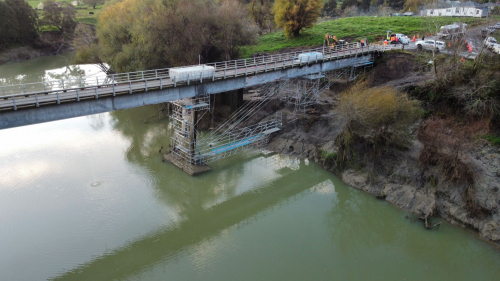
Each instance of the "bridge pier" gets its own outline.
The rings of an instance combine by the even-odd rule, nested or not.
[[[187,98],[172,103],[173,107],[171,121],[174,127],[174,133],[170,147],[171,147],[171,152],[164,155],[164,159],[170,162],[190,175],[194,176],[210,170],[212,169],[200,161],[196,155],[197,131],[198,119],[198,112],[208,110],[210,106],[210,100],[208,96],[198,98]]]

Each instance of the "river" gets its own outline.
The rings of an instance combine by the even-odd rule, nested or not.
[[[249,150],[211,164],[212,171],[192,178],[172,165],[161,161],[160,146],[168,146],[170,129],[167,120],[146,119],[156,113],[158,106],[145,107],[28,126],[0,131],[0,280],[346,280],[498,280],[500,273],[500,250],[482,241],[473,233],[444,222],[439,229],[428,231],[414,216],[370,195],[345,185],[338,177],[307,160],[270,153],[260,150]],[[47,57],[25,62],[10,63],[0,66],[0,81],[36,81],[56,75],[79,76],[94,75],[99,71],[91,65],[73,66],[69,55],[58,57]]]

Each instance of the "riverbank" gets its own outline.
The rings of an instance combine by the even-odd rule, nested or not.
[[[31,46],[21,46],[19,47],[11,48],[0,53],[0,65],[9,62],[14,62],[28,60],[33,59],[39,57],[46,56],[61,55],[59,54],[70,52],[75,49],[72,47],[66,47],[62,46],[59,50],[55,50],[52,48],[35,48]]]
[[[409,150],[399,151],[390,157],[380,159],[358,169],[337,170],[326,158],[323,152],[334,155],[338,149],[335,144],[335,140],[341,132],[344,124],[342,119],[336,111],[333,104],[333,109],[328,112],[323,112],[317,117],[302,118],[290,124],[269,143],[268,149],[281,154],[306,158],[320,164],[326,169],[338,175],[344,182],[353,187],[368,192],[401,208],[424,217],[439,216],[454,224],[477,231],[481,237],[500,246],[500,214],[498,213],[499,201],[498,191],[500,186],[500,150],[483,141],[467,154],[468,163],[474,167],[477,182],[475,186],[475,197],[478,203],[486,212],[479,215],[472,215],[467,211],[467,207],[463,197],[465,187],[456,185],[446,180],[442,172],[437,168],[424,170],[419,162],[419,156],[424,146],[417,140],[416,129],[413,135],[414,141]]]
[[[439,216],[456,225],[476,231],[484,239],[500,246],[500,147],[478,136],[472,136],[467,140],[468,144],[461,144],[460,151],[456,162],[442,163],[423,163],[422,156],[427,145],[420,135],[427,126],[434,126],[435,119],[427,117],[410,127],[412,142],[407,149],[392,150],[377,157],[368,156],[372,153],[360,144],[356,147],[359,161],[345,168],[339,168],[337,158],[338,148],[336,141],[346,125],[346,121],[339,110],[339,95],[347,85],[338,83],[320,97],[320,102],[312,114],[300,115],[296,120],[286,125],[270,142],[267,149],[281,154],[296,156],[314,161],[320,164],[326,169],[338,175],[345,182],[351,186],[370,193],[403,209],[419,215],[424,221],[428,218]],[[369,75],[369,79],[377,78],[377,85],[388,85],[407,88],[418,87],[433,79],[424,72],[419,75],[405,70],[416,66],[403,62],[404,54],[379,64]],[[439,127],[445,142],[454,140],[456,132],[451,117],[439,119],[445,126]],[[460,174],[452,175],[456,178],[464,177],[466,172],[472,174],[473,183],[456,180],[450,176],[450,170]],[[291,113],[293,107],[282,105],[281,111]],[[464,171],[455,168],[466,167]]]

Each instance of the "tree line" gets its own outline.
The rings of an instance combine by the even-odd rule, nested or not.
[[[35,10],[24,0],[6,0],[0,2],[0,50],[14,44],[25,44],[34,42],[38,36],[38,29],[39,19]]]
[[[119,72],[157,68],[222,60],[229,60],[237,57],[239,46],[252,43],[256,36],[258,30],[241,3],[229,0],[217,2],[210,0],[123,0],[121,1],[110,1],[100,14],[94,39],[90,28],[82,26],[77,28],[76,37],[77,59],[82,62],[100,63],[105,62],[115,71]]]
[[[77,24],[76,19],[76,8],[68,2],[48,0],[43,1],[43,9],[39,12],[30,6],[26,0],[0,0],[0,50],[14,45],[32,45],[36,47],[44,47],[52,43],[40,38],[40,34],[46,31],[50,31],[53,33],[58,34],[60,39],[71,39]],[[105,2],[102,0],[86,0],[84,2],[90,5],[94,5]]]

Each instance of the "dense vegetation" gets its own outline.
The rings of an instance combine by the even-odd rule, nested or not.
[[[500,145],[500,56],[483,53],[474,60],[458,59],[454,56],[442,55],[436,57],[438,69],[437,73],[429,69],[428,64],[431,54],[425,53],[398,54],[407,58],[406,63],[411,65],[409,75],[422,75],[423,81],[419,86],[408,86],[397,91],[391,86],[373,85],[373,77],[381,77],[388,74],[376,74],[387,69],[386,65],[398,53],[384,55],[388,58],[380,61],[380,67],[367,76],[361,76],[359,81],[341,95],[340,104],[340,111],[348,123],[336,140],[338,148],[334,161],[329,162],[340,170],[349,168],[362,169],[369,173],[390,173],[391,167],[387,165],[387,160],[397,158],[398,152],[412,146],[412,141],[417,139],[422,146],[417,160],[422,171],[435,187],[439,178],[450,183],[455,188],[460,188],[468,212],[474,216],[483,216],[486,211],[480,207],[475,196],[475,175],[469,159],[472,152],[482,148],[477,143],[485,140],[494,146]],[[385,80],[376,83],[384,84]]]
[[[37,14],[25,0],[6,0],[0,2],[0,50],[14,44],[25,44],[34,42],[38,35],[37,30],[38,22],[38,18]]]
[[[97,38],[98,44],[90,44],[89,48],[78,46],[78,57],[82,59],[98,57],[109,64],[117,72],[147,69],[198,63],[199,58],[203,62],[234,59],[238,56],[238,47],[242,45],[252,43],[258,30],[249,17],[244,7],[236,1],[225,1],[218,3],[211,1],[184,0],[174,1],[147,0],[143,1],[128,0],[110,2],[100,14],[97,29]]]
[[[283,27],[285,35],[288,37],[297,37],[302,29],[308,27],[312,27],[316,20],[320,16],[323,5],[323,0],[276,0],[273,11],[275,16],[275,21],[278,27]]]
[[[364,162],[362,158],[377,158],[389,152],[394,149],[403,149],[408,147],[411,143],[412,136],[409,127],[421,117],[422,113],[419,102],[415,100],[411,100],[406,94],[400,93],[392,87],[388,86],[382,87],[370,87],[364,83],[358,83],[342,94],[340,102],[340,112],[347,121],[347,125],[337,139],[338,153],[337,163],[339,168],[343,168],[350,165],[357,165]]]

